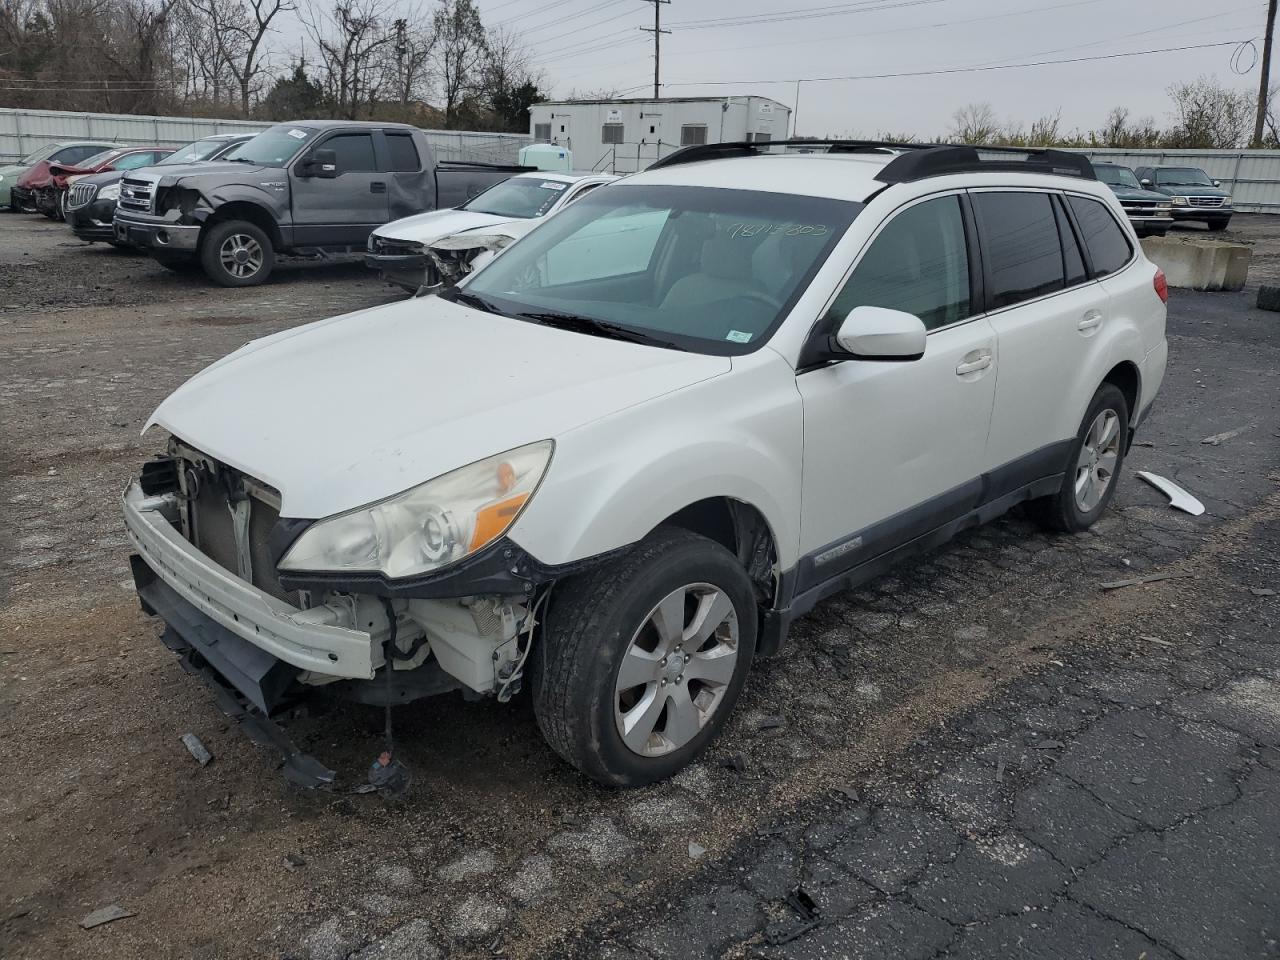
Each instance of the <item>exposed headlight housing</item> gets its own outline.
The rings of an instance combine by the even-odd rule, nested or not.
[[[370,233],[367,239],[367,243],[366,247],[367,251],[371,253],[375,251],[375,246],[378,239],[376,233]]]
[[[298,538],[278,566],[281,571],[348,572],[380,573],[391,579],[430,573],[469,556],[501,537],[513,524],[532,497],[549,464],[555,444],[546,439],[472,464],[371,505],[315,523]]]
[[[97,191],[97,199],[102,200],[117,200],[120,193],[120,181],[104,186]]]
[[[1223,198],[1223,206],[1227,206],[1232,205],[1233,199],[1232,195],[1228,195]]]
[[[1187,206],[1189,202],[1187,196],[1174,196],[1172,199],[1172,205],[1177,206]]]

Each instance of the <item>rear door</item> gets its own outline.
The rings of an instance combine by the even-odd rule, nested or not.
[[[317,138],[310,148],[293,161],[290,172],[291,202],[294,225],[294,243],[299,246],[364,246],[371,230],[388,221],[387,173],[379,171],[372,130],[341,130]],[[333,150],[338,174],[332,178],[298,176],[306,160],[318,149]]]
[[[1089,356],[1104,339],[1099,336],[1108,320],[1109,298],[1100,285],[1089,278],[1082,251],[1061,196],[1053,191],[991,189],[970,191],[981,237],[989,318],[998,339],[1000,367],[986,457],[995,482],[989,495],[997,497],[1030,482],[1062,472],[1067,452],[1096,383],[1089,383],[1095,365]]]

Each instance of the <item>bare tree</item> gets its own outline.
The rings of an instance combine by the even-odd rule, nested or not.
[[[1173,113],[1177,121],[1176,129],[1172,132],[1170,145],[1191,148],[1235,148],[1243,145],[1252,128],[1255,99],[1248,92],[1233,90],[1222,85],[1216,78],[1201,76],[1194,81],[1171,85],[1167,91],[1174,103]]]
[[[394,52],[396,69],[395,74],[396,97],[402,108],[407,106],[415,99],[427,100],[427,87],[431,78],[432,55],[436,47],[436,36],[433,29],[411,26],[427,22],[420,7],[414,7],[406,16],[394,22],[395,38]]]
[[[531,69],[528,50],[519,36],[508,30],[499,29],[490,32],[486,44],[487,52],[483,74],[483,97],[493,116],[491,128],[526,132],[529,128],[528,107],[546,99],[538,88],[542,77]]]
[[[451,127],[457,119],[458,109],[465,99],[479,91],[487,54],[487,40],[479,12],[471,0],[442,0],[433,18],[436,41],[440,89],[446,127]]]
[[[967,104],[954,112],[950,136],[953,140],[968,144],[991,144],[1000,138],[1001,128],[989,103],[981,102]]]
[[[396,34],[383,26],[385,10],[383,0],[337,0],[330,11],[308,9],[301,17],[307,33],[319,52],[320,82],[332,111],[341,117],[355,119],[383,95],[394,72],[388,61]]]
[[[251,98],[257,91],[259,80],[266,68],[266,54],[264,43],[274,21],[280,14],[296,10],[296,6],[289,0],[190,0],[191,5],[209,19],[221,57],[239,87],[241,110],[246,117],[250,113]]]

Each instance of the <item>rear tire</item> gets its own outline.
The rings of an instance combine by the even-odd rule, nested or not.
[[[544,632],[532,655],[531,684],[535,714],[546,741],[558,754],[593,780],[608,786],[635,787],[668,778],[697,757],[719,733],[739,696],[756,649],[757,611],[751,583],[739,561],[720,544],[678,528],[661,528],[621,558],[559,584],[552,595]]]
[[[1056,494],[1032,501],[1028,505],[1030,512],[1039,523],[1051,529],[1064,532],[1079,532],[1087,529],[1102,516],[1115,492],[1126,452],[1129,420],[1128,405],[1122,392],[1114,384],[1104,383],[1094,395],[1072,448],[1062,486]]]
[[[244,287],[258,285],[266,280],[274,267],[275,255],[271,241],[262,229],[247,221],[231,220],[214,224],[201,239],[200,260],[206,275],[217,284],[229,287]]]

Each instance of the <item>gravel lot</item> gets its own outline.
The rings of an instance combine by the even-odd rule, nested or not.
[[[563,766],[541,742],[527,704],[466,703],[448,696],[400,712],[401,753],[417,772],[412,792],[397,804],[343,790],[308,795],[289,788],[161,645],[132,595],[117,495],[160,441],[138,433],[154,406],[189,375],[248,340],[303,322],[398,298],[355,263],[283,267],[266,287],[228,292],[104,246],[83,247],[58,223],[6,215],[0,217],[0,849],[0,956],[51,958],[285,957],[314,960],[459,957],[1095,957],[1226,960],[1280,956],[1280,598],[1280,507],[1280,316],[1251,310],[1254,287],[1239,294],[1173,293],[1169,378],[1107,518],[1085,536],[1046,537],[1017,512],[859,590],[835,597],[797,625],[787,655],[759,664],[727,733],[705,759],[670,782],[628,794],[601,790]],[[329,704],[289,723],[293,736],[356,782],[381,745],[379,712]],[[1280,277],[1280,218],[1237,216],[1232,233],[1255,243],[1254,280]],[[1180,515],[1131,475],[1142,468],[1175,478],[1206,502],[1205,517]],[[137,915],[85,932],[78,923],[88,912],[116,903]],[[1155,571],[1190,576],[1105,593],[1098,584]],[[192,731],[217,757],[201,769],[177,738]]]

